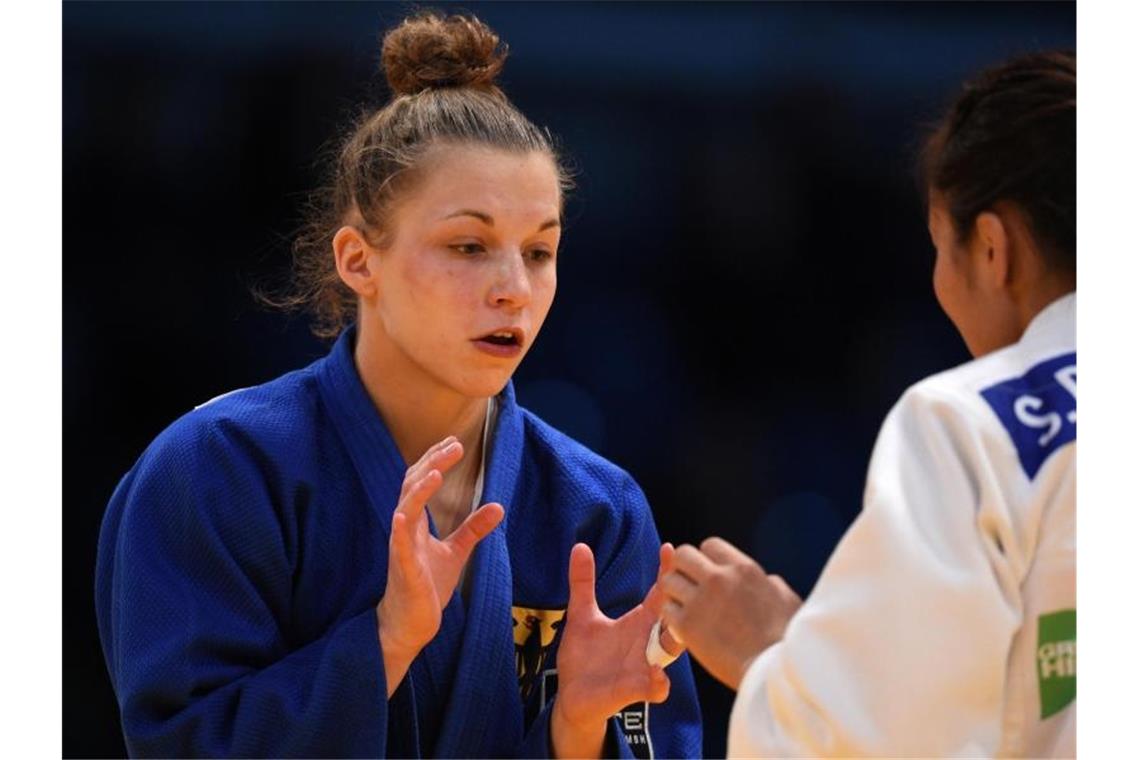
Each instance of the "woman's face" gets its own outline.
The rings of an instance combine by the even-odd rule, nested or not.
[[[437,146],[426,154],[417,169],[418,178],[390,211],[391,242],[370,257],[377,286],[376,297],[362,306],[362,318],[378,322],[377,339],[389,342],[387,357],[410,371],[412,382],[430,380],[465,397],[488,397],[501,391],[536,338],[553,302],[556,286],[556,255],[560,237],[561,192],[553,159],[542,152],[514,153],[486,147]]]

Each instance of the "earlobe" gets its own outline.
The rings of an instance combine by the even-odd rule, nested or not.
[[[374,273],[370,267],[370,259],[375,250],[364,237],[360,230],[353,226],[347,225],[340,228],[334,235],[332,244],[338,275],[345,284],[360,296],[365,297],[372,295],[375,291]]]
[[[986,279],[994,287],[1001,288],[1008,284],[1011,276],[1010,239],[1005,222],[999,214],[991,211],[980,213],[975,222],[975,236],[982,250]]]

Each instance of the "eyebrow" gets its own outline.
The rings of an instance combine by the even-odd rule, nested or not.
[[[449,219],[461,216],[470,216],[477,219],[490,227],[494,227],[494,219],[486,213],[471,209],[461,209],[443,217],[445,219]],[[537,230],[540,232],[552,228],[562,226],[559,218],[551,218],[542,223]]]

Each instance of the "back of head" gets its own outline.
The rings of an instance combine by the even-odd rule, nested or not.
[[[415,183],[421,158],[435,145],[473,145],[520,153],[543,152],[552,158],[565,188],[569,183],[549,134],[532,123],[514,107],[496,83],[508,52],[493,30],[474,16],[444,15],[428,11],[411,16],[381,37],[381,63],[393,98],[381,108],[365,112],[342,143],[325,186],[312,195],[306,227],[294,242],[293,292],[282,299],[268,299],[271,303],[288,308],[308,308],[315,318],[314,333],[331,338],[356,317],[356,296],[338,277],[330,242],[338,229],[346,223],[359,224],[376,244],[383,246],[392,232],[390,212],[399,196]]]
[[[1076,267],[1076,55],[1071,51],[1026,54],[987,70],[965,84],[959,96],[927,139],[920,161],[923,191],[938,193],[945,199],[959,239],[967,239],[977,216],[1001,201],[1014,202],[1026,217],[1036,244],[1051,269],[1074,274]]]

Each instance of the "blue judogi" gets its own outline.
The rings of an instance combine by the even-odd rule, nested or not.
[[[450,599],[438,634],[416,659],[389,701],[374,611],[385,589],[391,519],[407,467],[362,384],[353,361],[354,329],[348,329],[327,357],[266,384],[228,394],[183,416],[159,436],[120,483],[111,499],[100,536],[96,582],[99,630],[131,755],[472,757],[549,756],[549,709],[556,685],[558,634],[568,597],[567,572],[570,547],[581,540],[596,553],[598,605],[612,617],[636,606],[655,579],[659,540],[646,499],[629,475],[517,406],[510,384],[503,391],[486,461],[483,502],[498,501],[507,509],[503,523],[478,545],[468,565],[467,588]],[[633,706],[611,721],[606,751],[630,756],[695,757],[701,752],[700,714],[687,655],[670,667],[671,695],[663,705]]]

